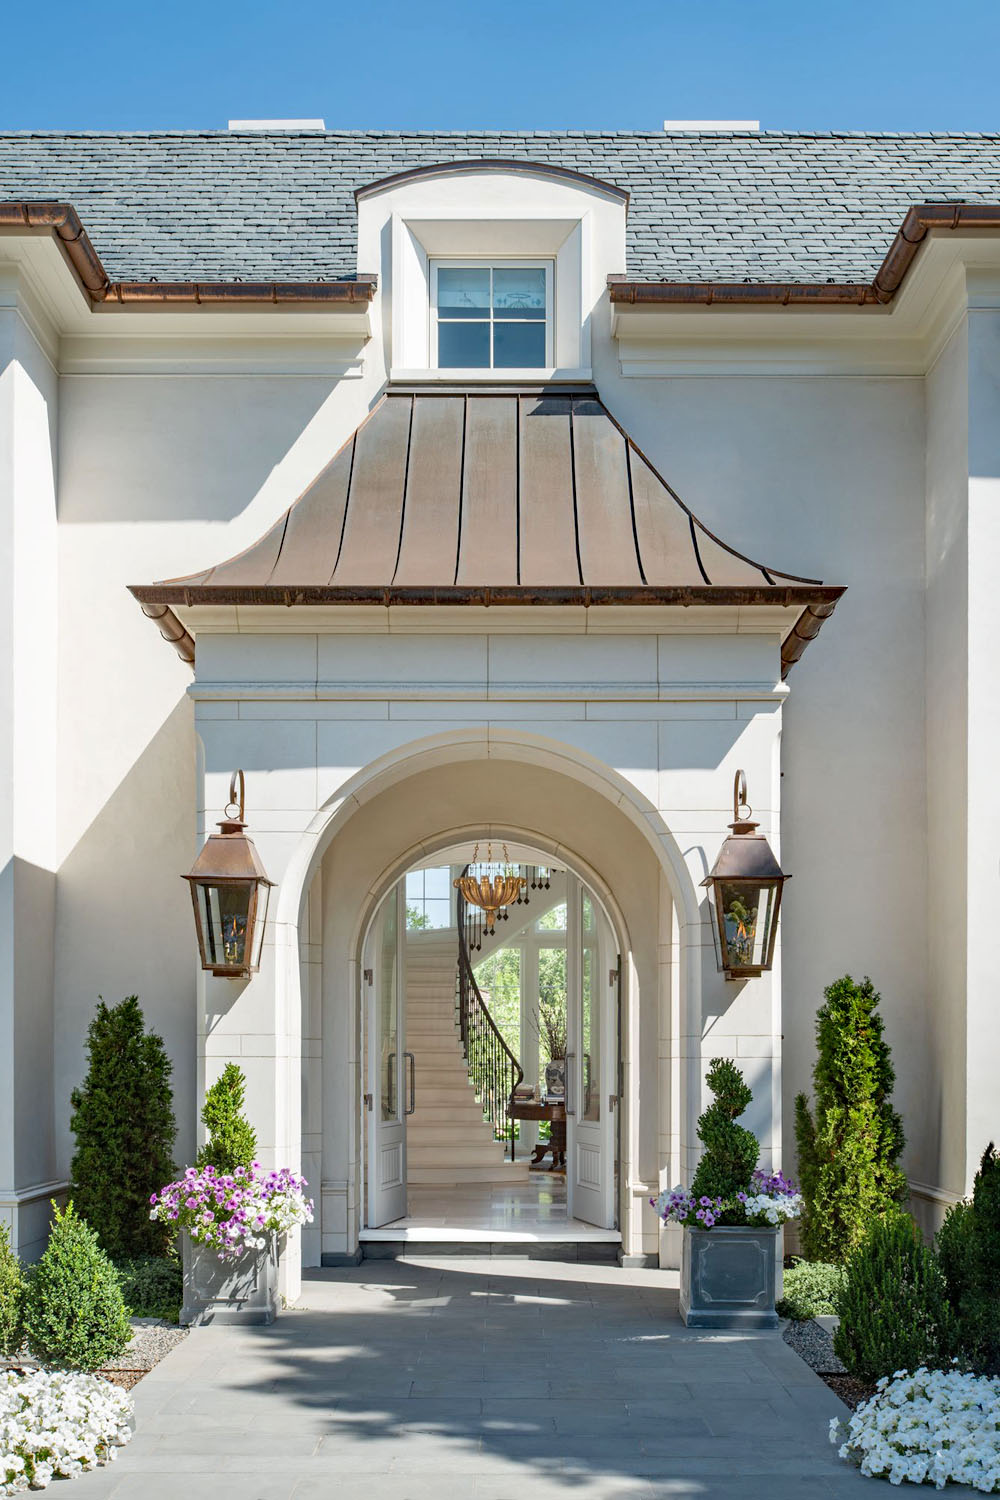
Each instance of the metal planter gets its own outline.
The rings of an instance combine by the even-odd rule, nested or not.
[[[775,1309],[776,1264],[780,1248],[781,1228],[717,1227],[710,1230],[684,1228],[680,1286],[680,1312],[687,1327],[730,1329],[776,1329],[779,1321]]]
[[[268,1247],[257,1251],[248,1251],[235,1261],[221,1261],[213,1249],[194,1243],[185,1232],[182,1237],[183,1303],[179,1321],[184,1326],[225,1325],[262,1325],[272,1323],[279,1312],[278,1279],[278,1262],[280,1247],[274,1235],[270,1236]]]

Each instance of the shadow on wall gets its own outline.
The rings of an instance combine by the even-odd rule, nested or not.
[[[312,423],[321,421],[326,404],[340,382],[329,377],[285,377],[280,379],[230,380],[223,377],[177,379],[117,381],[114,402],[109,404],[105,381],[72,381],[60,412],[60,523],[227,522],[241,515],[304,438]],[[307,473],[284,501],[288,504],[313,475]],[[317,472],[335,451],[327,446],[314,466]],[[339,438],[330,436],[337,448],[351,430],[348,426]]]
[[[173,1064],[174,1109],[178,1124],[177,1159],[187,1159],[194,1145],[197,956],[188,889],[181,878],[195,859],[195,741],[192,703],[185,697],[179,701],[62,864],[57,876],[55,1006],[55,1123],[59,1174],[67,1173],[73,1144],[68,1130],[70,1092],[83,1076],[85,1035],[99,995],[112,1005],[131,993],[138,994],[147,1024],[162,1035]]]

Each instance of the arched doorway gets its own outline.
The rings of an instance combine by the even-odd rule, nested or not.
[[[364,1220],[362,1047],[363,941],[378,904],[405,872],[447,845],[485,833],[522,841],[577,870],[605,906],[622,941],[621,1052],[617,1214],[625,1255],[655,1257],[659,1250],[658,1227],[648,1207],[649,1194],[663,1181],[679,1177],[685,1142],[691,1142],[698,1103],[697,1072],[683,1057],[679,1039],[699,1026],[703,939],[697,897],[679,850],[655,810],[614,770],[555,742],[515,732],[474,730],[412,743],[354,778],[319,815],[291,855],[279,895],[277,921],[276,1001],[294,1027],[296,1003],[302,1018],[302,1077],[288,1073],[289,1107],[301,1087],[302,1164],[311,1183],[322,1182],[317,1224],[302,1246],[307,1264],[334,1263],[357,1255]]]
[[[362,943],[361,1072],[364,1080],[362,1146],[362,1243],[449,1241],[608,1245],[619,1242],[620,992],[627,938],[588,879],[569,861],[504,833],[502,846],[525,885],[491,930],[475,907],[467,907],[455,885],[477,846],[493,842],[492,830],[427,852],[382,896]]]

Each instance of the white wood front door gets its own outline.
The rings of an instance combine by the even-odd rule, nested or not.
[[[599,903],[576,881],[571,879],[568,892],[567,931],[568,956],[567,989],[567,1192],[569,1216],[601,1228],[614,1229],[614,1208],[617,1078],[618,955],[613,931]]]
[[[384,898],[373,921],[365,948],[364,979],[368,1042],[366,1108],[368,1124],[368,1226],[372,1229],[406,1216],[406,1097],[407,1093],[404,1008],[405,912],[402,882]]]

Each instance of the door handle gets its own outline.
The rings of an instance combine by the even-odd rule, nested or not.
[[[571,1065],[575,1060],[575,1052],[567,1052],[565,1057],[566,1067],[564,1093],[564,1109],[567,1117],[575,1115],[575,1108],[571,1108],[570,1103],[570,1087],[573,1070]]]
[[[404,1056],[409,1060],[410,1082],[410,1100],[409,1107],[405,1110],[406,1115],[412,1115],[415,1111],[415,1060],[413,1051],[405,1051]]]

